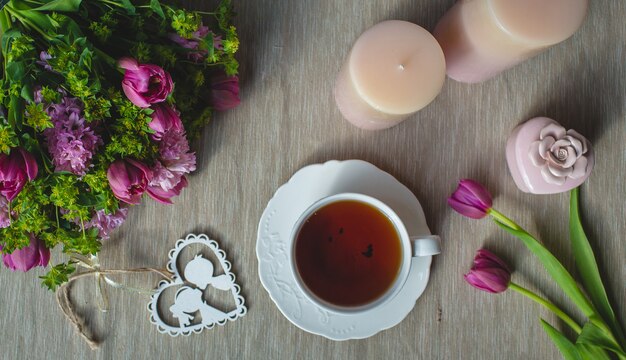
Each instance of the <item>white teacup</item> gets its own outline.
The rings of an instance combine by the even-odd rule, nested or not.
[[[410,236],[399,216],[388,206],[381,201],[367,195],[352,193],[342,193],[327,197],[317,201],[301,214],[291,233],[289,258],[297,285],[308,299],[319,307],[335,313],[346,314],[358,314],[383,305],[398,295],[404,285],[409,274],[412,258],[419,256],[432,256],[440,253],[439,236],[433,235]],[[354,269],[360,264],[375,278],[379,279],[375,264],[381,264],[388,258],[394,258],[393,265],[383,265],[386,279],[379,282],[368,282],[366,278],[353,281],[343,272],[344,268],[351,274],[358,276],[361,272]],[[377,233],[376,229],[390,223],[392,227],[387,228],[391,235],[377,242],[376,248],[361,246],[357,252],[356,247],[360,240],[367,242],[371,240],[364,238]],[[353,303],[342,298],[342,281],[346,280],[346,297],[370,291],[360,288],[362,282],[365,287],[376,286],[380,287],[375,295],[367,294],[368,299],[362,302],[357,298]],[[349,240],[349,236],[342,238],[344,228],[334,224],[333,211],[337,213],[337,218],[345,218],[351,225],[351,233],[360,233],[361,237],[353,236],[354,240]],[[366,214],[369,218],[359,222],[359,215],[349,217],[353,208],[356,214]],[[389,246],[393,248],[393,256],[384,258]],[[319,285],[326,282],[333,285],[334,289]],[[392,270],[397,267],[397,271],[393,277]],[[377,255],[376,262],[370,259]],[[380,226],[371,225],[380,222]],[[384,238],[375,236],[375,240]],[[337,274],[331,273],[337,269]]]

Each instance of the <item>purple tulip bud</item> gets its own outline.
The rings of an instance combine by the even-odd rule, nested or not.
[[[45,246],[44,242],[37,238],[32,233],[30,236],[30,243],[27,247],[13,251],[11,254],[2,254],[3,262],[6,267],[13,271],[20,271],[24,272],[28,271],[34,267],[39,266],[44,267],[48,265],[50,257],[50,250]]]
[[[151,137],[156,141],[160,141],[165,133],[171,130],[176,131],[183,131],[183,125],[178,113],[174,108],[168,105],[158,105],[154,107],[154,111],[152,114],[152,120],[148,126],[156,132]]]
[[[211,84],[210,100],[211,104],[215,110],[222,111],[236,107],[240,104],[239,91],[239,86],[238,77],[236,76],[229,77],[224,74],[220,74],[212,79]]]
[[[109,167],[107,171],[107,176],[111,188],[115,197],[124,202],[130,204],[139,204],[142,196],[145,191],[152,176],[150,169],[143,163],[130,159],[124,159],[113,162]]]
[[[511,271],[505,262],[489,251],[485,249],[479,249],[474,259],[474,263],[470,271],[464,275],[465,280],[471,285],[477,289],[491,293],[500,293],[508,289],[511,279]]]
[[[454,192],[448,199],[449,206],[462,215],[476,219],[484,218],[489,212],[492,206],[492,198],[488,191],[479,183],[469,179],[462,179]]]
[[[173,89],[173,83],[170,75],[158,66],[151,64],[139,64],[135,59],[129,58],[123,58],[119,60],[119,66],[126,70],[122,84],[123,91],[131,102],[137,106],[144,108],[150,107],[151,104],[162,102],[169,96]]]
[[[4,196],[11,201],[18,195],[27,181],[32,180],[37,176],[38,168],[35,158],[27,151],[21,148],[13,148],[8,156],[5,154],[0,154],[0,194]]]

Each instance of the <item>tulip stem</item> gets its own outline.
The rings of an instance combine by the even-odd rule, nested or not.
[[[575,321],[560,309],[554,304],[548,300],[541,297],[535,293],[510,281],[509,288],[525,296],[538,303],[546,308],[551,311],[562,320],[571,328],[577,333],[575,334],[580,334],[582,329]]]
[[[488,209],[488,214],[492,216],[495,220],[513,229],[518,230],[523,230],[519,225],[512,220],[507,217],[503,214],[493,208]]]

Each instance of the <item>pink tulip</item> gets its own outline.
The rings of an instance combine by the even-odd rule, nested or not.
[[[13,251],[11,254],[3,254],[3,262],[6,267],[13,271],[18,270],[24,272],[28,271],[34,267],[39,266],[44,267],[48,265],[50,258],[50,250],[45,246],[44,242],[37,238],[32,233],[30,236],[30,243],[27,247]]]
[[[119,66],[126,70],[122,84],[123,91],[131,102],[139,107],[146,108],[155,103],[163,102],[173,90],[173,83],[170,75],[158,66],[151,64],[139,64],[135,59],[129,58],[123,58],[119,60]]]
[[[0,154],[0,194],[4,196],[11,201],[18,195],[28,180],[32,180],[37,176],[38,168],[35,158],[27,151],[21,148],[13,148],[8,156],[4,153]]]
[[[215,110],[222,111],[236,107],[240,104],[239,91],[239,86],[238,77],[236,76],[229,77],[224,74],[221,74],[214,77],[211,82],[211,87],[210,98],[211,104]]]
[[[469,273],[464,275],[465,280],[471,285],[477,289],[491,293],[500,293],[508,289],[511,279],[511,271],[505,262],[489,251],[485,249],[479,249],[474,259],[474,263]]]
[[[168,105],[158,105],[154,107],[154,111],[152,114],[152,120],[149,124],[150,128],[156,132],[151,137],[156,141],[160,141],[165,133],[171,130],[176,131],[183,131],[183,125],[178,113],[174,108]]]
[[[109,167],[107,171],[107,176],[111,188],[116,198],[128,204],[139,204],[142,196],[146,190],[149,182],[152,176],[150,169],[143,163],[130,159],[124,159],[113,162]]]
[[[462,215],[476,219],[484,218],[489,212],[492,206],[492,198],[488,191],[479,183],[469,179],[462,179],[454,193],[448,198],[448,202],[449,206]]]

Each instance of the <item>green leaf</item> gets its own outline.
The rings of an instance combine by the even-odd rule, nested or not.
[[[25,64],[21,61],[14,61],[9,63],[8,63],[6,67],[6,75],[9,80],[14,81],[21,81],[24,77],[26,71]]]
[[[151,0],[150,4],[150,8],[158,15],[163,19],[165,19],[165,15],[162,8],[159,0]]]
[[[71,263],[63,263],[53,266],[48,273],[44,276],[40,276],[41,279],[43,279],[42,285],[53,291],[60,285],[68,281],[70,275],[76,270],[75,266]]]
[[[22,87],[20,95],[23,99],[28,101],[32,103],[34,102],[34,92],[33,87],[31,83],[27,83]]]
[[[47,11],[55,11],[76,12],[79,8],[82,0],[54,0],[32,10]]]
[[[561,353],[566,360],[583,360],[575,345],[564,336],[563,334],[553,327],[543,319],[540,319],[542,325],[544,329]]]
[[[571,191],[570,198],[570,240],[576,263],[576,265],[584,287],[591,301],[602,318],[606,320],[610,327],[622,344],[622,346],[626,346],[626,342],[619,323],[611,306],[601,278],[596,260],[592,249],[583,229],[580,217],[579,206],[579,188],[576,188]]]
[[[577,340],[578,343],[597,346],[615,353],[621,359],[626,359],[626,352],[622,349],[608,329],[604,330],[601,327],[597,326],[595,322],[590,320],[583,327],[582,331]]]
[[[569,298],[575,303],[585,316],[590,317],[595,314],[594,308],[579,287],[574,279],[571,275],[553,254],[531,235],[522,229],[514,229],[494,219],[495,223],[503,229],[521,240],[526,246],[541,262],[546,270]]]
[[[126,10],[129,15],[134,15],[136,12],[136,10],[130,0],[121,0],[123,6]]]
[[[24,103],[23,99],[18,96],[11,95],[9,104],[8,115],[8,119],[9,123],[14,129],[21,130],[22,128],[23,117]]]
[[[583,360],[612,360],[611,356],[603,349],[597,346],[590,345],[586,344],[576,343],[576,347]]]

